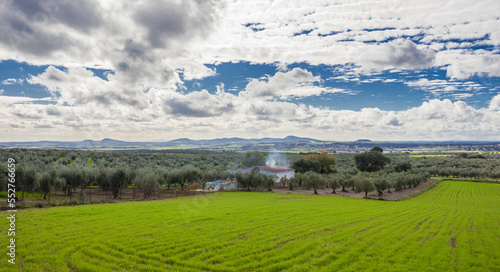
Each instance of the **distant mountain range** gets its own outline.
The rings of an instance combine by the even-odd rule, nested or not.
[[[0,142],[0,148],[10,148],[14,147],[21,148],[50,148],[73,149],[113,148],[148,148],[157,147],[180,146],[192,145],[196,146],[217,145],[233,145],[255,144],[278,143],[301,142],[324,142],[316,139],[293,136],[288,136],[284,138],[271,138],[247,139],[234,137],[232,138],[222,138],[202,140],[194,140],[186,138],[181,138],[163,142],[130,142],[117,140],[106,138],[100,141],[88,140],[71,142],[59,141],[14,142]]]
[[[219,150],[252,150],[256,149],[277,150],[318,150],[329,149],[351,151],[365,150],[377,145],[389,150],[396,148],[414,148],[420,145],[437,146],[443,146],[456,145],[460,146],[473,145],[491,145],[486,149],[481,150],[500,150],[500,142],[496,141],[433,141],[372,141],[368,139],[359,139],[355,141],[346,142],[324,141],[306,137],[288,136],[284,138],[253,138],[249,139],[233,137],[234,138],[223,138],[200,140],[194,140],[186,138],[181,138],[169,141],[135,142],[130,142],[117,140],[106,138],[99,141],[89,140],[69,142],[71,141],[42,141],[20,142],[0,142],[0,148],[22,148],[63,149],[84,149],[107,150],[169,149],[186,149]],[[469,147],[461,147],[457,149],[469,150],[473,150]]]
[[[288,136],[284,138],[271,138],[247,139],[234,137],[232,138],[221,138],[206,140],[193,140],[186,138],[182,138],[165,142],[163,143],[170,146],[183,145],[219,145],[242,144],[247,144],[270,143],[293,142],[312,142],[310,141],[318,142],[322,142],[321,140],[292,136]]]

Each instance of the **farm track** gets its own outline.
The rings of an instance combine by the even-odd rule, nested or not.
[[[188,271],[454,271],[498,271],[500,264],[500,185],[457,181],[443,181],[432,189],[409,200],[396,202],[336,197],[275,193],[217,193],[209,195],[149,202],[131,202],[108,205],[92,205],[25,210],[18,212],[18,225],[16,254],[19,258],[15,268],[3,261],[0,265],[0,271],[161,271],[169,270]],[[5,242],[7,225],[4,219],[0,224],[0,232]]]

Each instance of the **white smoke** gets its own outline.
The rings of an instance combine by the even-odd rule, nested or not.
[[[266,161],[266,165],[269,166],[275,166],[288,167],[289,163],[287,158],[286,157],[283,153],[277,151],[273,151],[267,156]]]

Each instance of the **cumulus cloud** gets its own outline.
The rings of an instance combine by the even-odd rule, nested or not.
[[[182,71],[186,78],[194,78],[214,75],[213,71],[205,67],[203,62],[194,60],[191,49],[209,36],[223,6],[219,1],[139,1],[132,3],[111,3],[100,1],[41,1],[1,1],[0,6],[0,35],[8,38],[0,40],[0,59],[14,59],[40,65],[49,63],[55,65],[96,67],[114,70],[117,81],[131,89],[142,89],[152,87],[170,87],[180,83],[178,71]]]
[[[131,90],[127,90],[125,86],[121,86],[111,77],[110,81],[105,80],[95,76],[93,72],[82,67],[69,68],[67,72],[62,71],[50,65],[43,73],[37,76],[33,76],[27,81],[31,84],[39,84],[45,86],[58,100],[60,104],[67,103],[71,105],[84,106],[89,104],[99,106],[113,107],[123,105],[144,109],[148,104],[145,98],[141,96],[142,92]]]
[[[267,79],[262,80],[258,79],[252,79],[247,85],[244,91],[239,94],[249,98],[260,98],[269,99],[274,97],[278,97],[284,99],[288,99],[292,97],[304,97],[318,95],[325,93],[344,92],[340,89],[330,88],[326,88],[315,85],[313,85],[321,82],[320,76],[315,76],[310,72],[304,69],[299,68],[295,68],[287,72],[278,72],[273,76],[268,76]]]
[[[98,3],[95,1],[47,1],[38,0],[34,1],[12,1],[13,10],[17,12],[18,11],[26,17],[26,18],[49,22],[56,24],[64,24],[81,31],[87,31],[90,29],[98,27],[102,21],[101,13],[98,12]]]
[[[175,116],[192,117],[207,117],[216,116],[224,114],[229,114],[233,112],[235,96],[222,92],[212,96],[208,91],[203,90],[198,92],[191,92],[185,95],[174,91],[168,91],[158,94],[162,98],[163,110],[164,112]]]
[[[492,110],[500,110],[500,94],[497,95],[491,100],[489,108]]]
[[[430,100],[415,108],[398,111],[386,111],[380,108],[367,108],[357,111],[327,109],[289,102],[295,98],[350,91],[324,87],[321,76],[305,69],[287,69],[292,63],[359,66],[355,74],[342,75],[345,80],[359,80],[360,74],[374,76],[374,70],[392,69],[401,70],[435,67],[446,69],[449,80],[416,80],[405,83],[411,87],[437,93],[450,92],[458,98],[468,95],[457,90],[475,90],[481,88],[472,84],[452,81],[476,76],[500,76],[498,49],[500,44],[499,1],[477,1],[471,9],[469,1],[458,1],[444,9],[439,1],[424,0],[417,2],[405,1],[395,6],[390,2],[319,1],[305,5],[300,1],[134,1],[34,1],[0,1],[0,60],[12,59],[37,65],[52,65],[41,74],[30,77],[27,83],[43,85],[53,95],[50,102],[57,101],[56,105],[36,104],[34,98],[2,96],[0,103],[9,109],[0,113],[0,125],[9,129],[0,135],[3,139],[15,131],[20,135],[54,136],[40,128],[66,133],[64,137],[82,137],[82,132],[92,138],[111,134],[118,138],[128,139],[138,132],[154,139],[172,138],[188,134],[192,137],[207,137],[207,125],[216,136],[258,136],[264,126],[267,133],[285,135],[301,131],[329,139],[349,139],[373,136],[395,135],[391,139],[428,139],[429,132],[437,139],[465,137],[472,133],[486,140],[498,135],[500,98],[494,97],[487,108],[474,108],[464,103],[445,100]],[[206,65],[240,61],[277,65],[279,72],[261,79],[251,79],[243,90],[228,94],[220,83],[216,93],[206,90],[185,93],[184,80],[194,80],[217,75],[217,70]],[[113,70],[103,80],[85,67]],[[5,80],[1,84],[21,83],[13,78]],[[389,80],[370,77],[366,83]]]
[[[497,1],[484,1],[471,8],[466,3],[451,5],[443,14],[435,1],[406,2],[396,7],[384,1],[366,3],[343,0],[333,5],[328,1],[317,1],[305,7],[300,1],[273,2],[265,3],[253,1],[145,1],[112,3],[103,1],[3,1],[0,5],[0,35],[7,38],[0,41],[0,58],[44,64],[98,67],[115,70],[117,79],[134,87],[162,87],[180,84],[179,72],[187,80],[216,75],[215,71],[206,67],[208,63],[243,61],[262,63],[279,63],[283,67],[290,63],[301,62],[330,65],[352,63],[363,66],[365,70],[398,68],[417,69],[433,66],[448,66],[448,75],[453,78],[464,78],[475,74],[498,75],[498,61],[494,54],[472,54],[446,58],[448,40],[477,39],[471,45],[498,46],[500,42],[498,31]]]
[[[146,39],[152,48],[163,48],[173,42],[184,42],[190,39],[194,36],[206,36],[210,30],[215,19],[217,2],[213,1],[141,1],[137,6],[133,16],[136,21],[146,29]]]
[[[140,71],[139,67],[156,69],[170,79],[175,78],[175,72],[179,67],[166,67],[162,61],[181,63],[187,59],[194,63],[184,67],[186,74],[190,67],[202,68],[202,64],[229,61],[248,61],[262,63],[283,63],[305,62],[330,65],[352,63],[373,68],[398,67],[408,69],[429,67],[435,63],[434,51],[447,52],[451,40],[456,41],[477,39],[469,45],[498,46],[500,40],[497,11],[499,7],[498,1],[482,1],[471,8],[468,2],[458,2],[442,11],[438,2],[425,0],[418,3],[406,2],[396,6],[384,1],[366,2],[339,1],[334,5],[327,1],[316,1],[305,6],[299,1],[273,2],[265,3],[254,1],[140,1],[132,3],[113,3],[101,1],[2,1],[0,11],[0,34],[7,38],[0,41],[0,57],[16,59],[33,63],[65,65],[70,62],[77,64],[94,65],[123,71],[128,70]],[[452,65],[453,58],[441,64]],[[480,60],[481,56],[471,55],[473,59]],[[492,58],[490,66],[496,63]],[[129,72],[128,77],[135,75]]]
[[[453,79],[458,79],[460,80],[467,79],[474,76],[495,77],[500,77],[500,55],[494,53],[480,50],[472,54],[469,50],[455,50],[453,51],[441,52],[438,58],[440,64],[448,64],[447,69],[447,76]]]
[[[203,52],[214,52],[218,61],[244,60],[254,62],[272,62],[285,63],[304,62],[331,65],[351,63],[362,66],[364,72],[374,69],[389,69],[393,67],[408,69],[420,69],[435,66],[447,66],[452,64],[453,59],[437,63],[437,58],[440,52],[446,52],[452,49],[449,45],[451,41],[464,46],[469,50],[478,46],[488,46],[497,47],[500,43],[498,16],[493,10],[500,7],[496,1],[483,1],[471,7],[466,1],[456,2],[444,11],[438,2],[425,0],[417,2],[406,2],[396,6],[386,1],[365,2],[337,1],[334,5],[327,1],[317,1],[313,4],[305,6],[298,1],[287,1],[285,6],[282,2],[258,3],[250,1],[235,2],[228,6],[227,12],[235,16],[227,16],[222,19],[222,26],[209,41],[210,46]],[[471,38],[475,40],[468,43]]]
[[[424,102],[421,106],[399,111],[388,111],[377,108],[364,108],[358,111],[348,110],[334,110],[283,101],[268,101],[225,93],[221,87],[219,92],[212,94],[205,90],[184,94],[173,90],[153,89],[142,95],[150,100],[150,104],[143,110],[135,111],[118,108],[66,106],[67,105],[13,104],[1,113],[0,123],[9,129],[0,135],[6,137],[15,130],[34,133],[41,126],[51,127],[54,131],[64,131],[64,135],[78,139],[100,137],[111,134],[126,139],[138,132],[144,132],[142,140],[168,139],[188,136],[192,138],[208,138],[207,129],[216,132],[218,137],[266,137],[270,135],[283,136],[301,131],[307,131],[319,138],[337,140],[350,140],[362,137],[368,137],[374,139],[385,139],[389,134],[392,140],[422,140],[468,139],[472,136],[476,139],[493,139],[500,131],[500,95],[491,100],[490,109],[477,109],[460,101],[440,100],[436,99]],[[11,127],[14,123],[21,127]]]
[[[7,38],[2,40],[5,49],[9,49],[16,53],[23,53],[27,58],[32,57],[38,58],[53,57],[58,50],[67,50],[71,51],[71,48],[76,46],[74,38],[78,34],[74,35],[69,31],[63,31],[69,28],[74,31],[87,33],[101,24],[103,15],[100,11],[96,1],[2,1],[0,8],[0,35]]]
[[[453,102],[447,99],[441,101],[441,100],[434,99],[423,103],[420,107],[411,109],[407,111],[408,116],[406,118],[411,120],[412,119],[420,121],[430,121],[435,120],[446,121],[452,124],[459,122],[468,122],[481,121],[484,113],[469,106],[465,102],[461,101]]]
[[[361,56],[361,63],[364,63],[367,67],[371,68],[394,69],[392,68],[413,69],[418,69],[432,67],[435,57],[434,51],[426,48],[418,48],[414,42],[410,40],[403,40],[405,41],[397,40],[399,41],[394,41],[381,45],[377,45],[371,50],[369,50]]]

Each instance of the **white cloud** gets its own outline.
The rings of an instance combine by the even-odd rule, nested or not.
[[[438,2],[427,0],[417,2],[405,1],[396,7],[389,1],[364,2],[338,1],[333,5],[329,2],[317,1],[313,4],[305,6],[299,1],[264,3],[257,4],[251,1],[236,1],[227,6],[226,13],[232,16],[222,16],[220,26],[209,40],[210,47],[204,49],[206,56],[215,55],[217,61],[245,60],[253,62],[282,63],[307,62],[311,64],[322,64],[333,65],[353,62],[367,69],[388,69],[392,67],[400,67],[406,69],[417,69],[430,67],[436,64],[434,51],[447,50],[445,46],[449,39],[479,39],[468,46],[487,45],[499,46],[500,42],[500,31],[497,14],[494,10],[500,7],[499,3],[492,1],[482,1],[471,6],[467,1],[455,2],[444,11]],[[438,65],[451,65],[449,61]],[[302,35],[302,31],[312,31]]]
[[[475,75],[489,77],[500,77],[500,55],[480,50],[472,53],[468,50],[455,50],[451,51],[442,52],[438,54],[437,61],[438,65],[447,65],[447,77],[461,80],[469,78]]]
[[[499,1],[455,1],[444,9],[441,2],[432,0],[402,1],[396,5],[389,1],[357,2],[341,0],[334,4],[327,0],[315,1],[306,5],[301,1],[159,1],[115,2],[95,1],[0,1],[0,8],[0,52],[0,60],[9,59],[39,65],[52,65],[41,74],[31,77],[27,82],[44,86],[52,93],[57,105],[34,104],[36,99],[2,96],[0,102],[7,110],[0,113],[0,125],[9,129],[0,133],[2,139],[19,135],[35,137],[99,138],[110,135],[123,139],[137,139],[136,132],[150,139],[185,137],[202,138],[229,136],[245,137],[278,135],[283,136],[301,131],[327,139],[383,138],[391,133],[391,139],[436,139],[465,138],[492,139],[499,131],[500,97],[493,98],[488,109],[476,109],[464,103],[445,100],[432,100],[409,110],[387,111],[377,108],[367,108],[359,111],[335,110],[291,103],[291,99],[349,90],[322,87],[322,78],[308,70],[297,68],[289,70],[289,64],[300,63],[334,65],[338,64],[359,68],[336,79],[359,80],[361,76],[373,76],[365,82],[391,81],[375,76],[382,68],[397,71],[442,66],[451,80],[423,80],[407,82],[409,86],[436,93],[450,92],[458,98],[469,95],[456,90],[474,91],[481,88],[471,83],[453,81],[474,76],[500,76],[498,49],[500,44]],[[244,91],[227,93],[221,84],[214,95],[207,90],[182,94],[183,81],[214,76],[219,72],[206,65],[241,61],[278,65],[279,72],[264,79],[251,79]],[[114,70],[105,81],[83,67],[92,67]],[[493,50],[477,50],[474,46],[488,46]],[[7,79],[4,84],[20,82]],[[50,128],[50,133],[38,128]]]
[[[159,87],[178,79],[176,71],[182,70],[186,79],[205,77],[215,74],[203,64],[231,61],[249,61],[255,63],[280,63],[284,67],[288,64],[298,62],[329,65],[355,63],[369,69],[388,69],[393,68],[416,69],[437,65],[450,65],[449,77],[462,78],[475,73],[497,74],[496,57],[485,54],[443,57],[452,51],[450,40],[475,39],[467,46],[478,45],[498,46],[500,42],[500,29],[497,11],[500,7],[499,1],[480,1],[472,5],[469,0],[456,1],[444,10],[439,2],[428,0],[416,2],[406,1],[395,6],[390,1],[358,2],[343,0],[333,4],[329,1],[316,1],[305,6],[301,1],[276,1],[272,2],[248,1],[143,1],[133,3],[97,1],[78,2],[36,1],[29,5],[16,1],[5,1],[0,4],[0,34],[5,38],[0,43],[0,58],[26,61],[36,64],[95,66],[117,70],[117,77],[130,83]],[[411,41],[411,37],[417,37],[418,45]],[[480,61],[481,65],[468,64],[469,57],[471,63]],[[435,64],[433,53],[437,51]]]
[[[364,67],[371,68],[393,69],[395,68],[404,69],[419,69],[431,67],[433,64],[435,57],[434,51],[426,48],[419,48],[415,43],[410,40],[399,40],[380,45],[372,45],[373,49],[369,49],[366,53],[362,54],[360,62],[364,63]]]
[[[315,76],[310,72],[304,69],[299,68],[295,68],[287,72],[278,72],[273,76],[268,76],[265,80],[252,79],[247,85],[244,91],[239,94],[249,98],[260,98],[269,99],[274,97],[278,97],[284,99],[288,99],[292,97],[304,97],[318,95],[326,93],[344,92],[340,89],[319,87],[320,86],[313,85],[321,82],[320,76]]]
[[[227,93],[221,92],[215,95],[211,95],[208,91],[204,90],[197,92],[191,92],[184,95],[174,91],[165,91],[157,90],[158,94],[162,99],[163,111],[167,114],[175,116],[188,117],[206,117],[217,116],[223,114],[229,114],[233,112],[235,96]]]
[[[474,94],[466,93],[460,93],[456,94],[451,95],[457,100],[463,100],[474,96]]]
[[[112,108],[30,104],[11,104],[4,102],[8,106],[0,115],[0,125],[7,128],[0,136],[4,139],[9,139],[18,131],[23,131],[22,135],[36,135],[37,139],[41,139],[45,136],[50,140],[50,132],[38,129],[43,126],[67,139],[104,138],[112,134],[114,138],[134,140],[146,140],[169,139],[189,136],[191,138],[240,137],[282,137],[300,131],[321,139],[342,140],[351,140],[359,138],[382,139],[401,140],[421,140],[472,139],[493,140],[500,131],[500,95],[491,100],[490,109],[476,109],[463,102],[452,102],[448,100],[431,100],[411,109],[398,111],[387,111],[376,108],[364,108],[359,111],[345,110],[334,110],[281,101],[265,101],[226,93],[222,90],[216,94],[210,94],[206,90],[184,94],[169,90],[152,89],[147,93],[142,94],[152,102],[144,109],[135,111],[117,107]],[[24,102],[28,99],[17,99],[16,102]],[[137,132],[142,136],[137,139]]]
[[[182,69],[187,79],[214,75],[201,61],[193,61],[190,49],[209,35],[223,6],[215,1],[205,1],[187,0],[185,1],[139,1],[132,3],[114,3],[102,1],[88,1],[84,3],[69,1],[36,1],[28,4],[16,1],[3,1],[0,5],[0,34],[7,38],[0,41],[0,59],[14,59],[40,65],[48,64],[77,67],[82,66],[111,69],[116,71],[116,77],[122,85],[128,84],[128,88],[155,87],[164,87],[179,83],[177,69]]]
[[[183,80],[187,80],[200,79],[207,77],[214,76],[217,74],[216,69],[211,69],[195,60],[183,60],[178,63],[173,64],[177,67],[176,73],[177,72],[182,75]]]
[[[470,81],[441,80],[437,79],[431,80],[424,78],[420,79],[415,81],[410,81],[404,82],[407,86],[415,88],[424,90],[432,93],[437,96],[448,93],[454,93],[453,96],[459,99],[473,96],[475,92],[487,88],[480,84]],[[460,93],[456,93],[454,92],[462,92]]]
[[[441,101],[441,100],[434,99],[423,103],[422,106],[408,110],[408,114],[407,119],[418,121],[425,121],[439,120],[439,122],[445,121],[452,125],[458,122],[471,122],[480,121],[483,117],[484,113],[469,106],[465,102],[459,101],[454,103],[447,99]]]
[[[2,105],[5,107],[9,106],[13,104],[19,104],[30,103],[40,101],[44,101],[44,102],[48,101],[52,101],[52,99],[50,98],[35,98],[20,96],[9,96],[1,95],[4,91],[5,90],[0,90],[0,105]]]
[[[2,81],[1,80],[1,84],[8,85],[19,83],[21,83],[24,81],[21,79],[10,78],[6,79]]]
[[[84,106],[86,105],[98,107],[117,107],[124,105],[142,109],[146,108],[148,104],[146,98],[142,95],[142,91],[127,89],[127,85],[121,85],[113,76],[109,76],[109,81],[99,78],[91,71],[81,67],[69,68],[67,72],[62,71],[50,65],[41,75],[31,77],[28,81],[31,84],[39,84],[44,86],[57,97],[60,104],[67,103],[71,105]]]
[[[500,94],[497,95],[491,100],[489,108],[492,110],[500,110]]]

